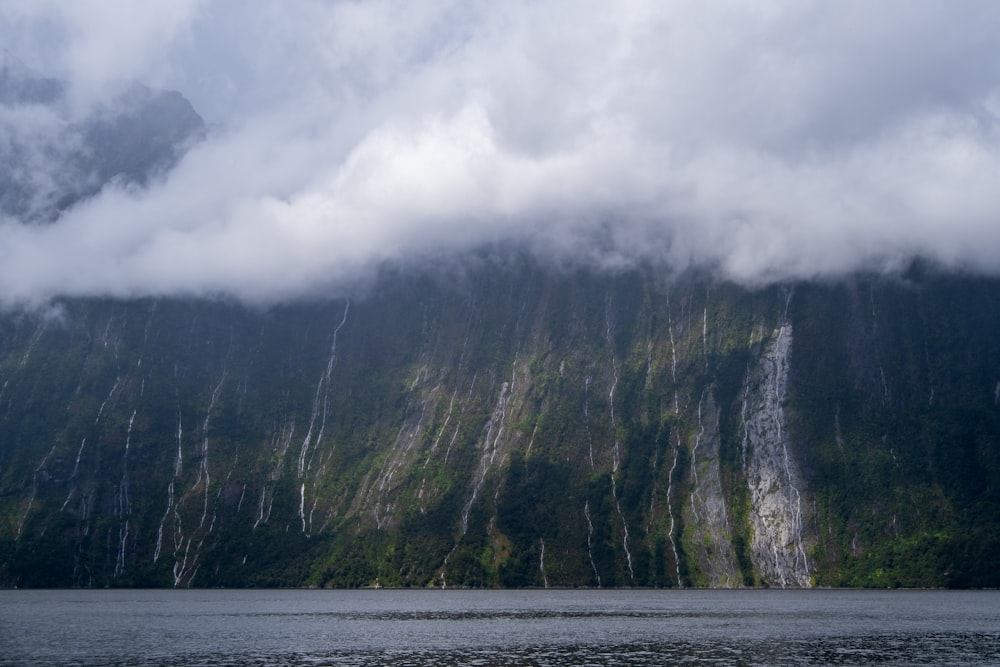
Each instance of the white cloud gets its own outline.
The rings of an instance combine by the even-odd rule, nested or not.
[[[20,56],[35,65],[55,69],[46,73],[68,79],[86,96],[133,78],[161,78],[168,69],[163,61],[169,50],[198,16],[200,6],[207,3],[203,0],[146,0],[140,3],[120,0],[5,0],[0,9],[0,23],[5,29],[6,44],[9,50],[26,50]]]
[[[76,64],[62,69],[90,82],[143,74],[184,91],[228,127],[188,155],[167,181],[142,192],[107,191],[47,228],[0,226],[0,300],[10,303],[84,294],[232,294],[248,300],[273,300],[321,290],[342,290],[382,262],[460,250],[495,241],[523,241],[540,252],[613,264],[649,257],[679,268],[700,263],[749,282],[891,267],[914,255],[989,273],[1000,273],[1000,103],[1000,9],[991,2],[952,3],[933,0],[829,3],[805,0],[690,2],[527,0],[506,3],[266,1],[249,6],[229,0],[150,3],[122,10],[109,0],[84,2],[90,13],[53,2],[14,2],[0,11],[4,26],[57,22],[67,39],[53,48]]]

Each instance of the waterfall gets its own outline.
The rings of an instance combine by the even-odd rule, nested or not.
[[[615,393],[619,380],[619,364],[615,354],[614,342],[612,334],[612,299],[610,293],[606,302],[605,317],[605,338],[611,353],[612,383],[608,394],[610,423],[612,435],[612,496],[614,500],[615,508],[621,522],[623,531],[622,544],[625,555],[631,583],[635,584],[635,574],[633,566],[633,560],[629,544],[630,535],[627,521],[621,506],[618,493],[616,479],[621,463],[621,449],[615,410]]]
[[[785,408],[793,337],[791,324],[786,323],[779,326],[761,359],[759,369],[748,376],[744,393],[743,426],[746,475],[750,493],[753,534],[751,541],[751,558],[764,580],[772,585],[806,587],[810,585],[810,574],[803,531],[801,484],[797,466],[789,452],[789,438]]]
[[[675,533],[675,518],[672,504],[673,486],[673,480],[679,457],[679,454],[682,443],[678,435],[677,445],[674,451],[674,455],[672,465],[668,474],[667,503],[669,522],[669,539],[674,560],[678,588],[683,587],[680,569],[680,560],[674,535]]]
[[[340,330],[346,323],[351,303],[348,299],[345,304],[342,319],[333,332],[330,352],[327,364],[317,384],[312,406],[309,426],[301,447],[297,469],[298,477],[302,477],[306,468],[306,459],[309,448],[313,441],[313,432],[318,418],[322,415],[319,434],[316,439],[318,443],[325,427],[327,416],[327,400],[329,389],[329,384],[334,366],[337,358],[337,341]]]
[[[469,514],[482,489],[488,472],[495,462],[500,441],[504,434],[507,406],[509,400],[513,392],[518,360],[515,356],[510,382],[502,382],[498,396],[496,405],[487,424],[484,437],[482,441],[482,451],[471,495],[461,511],[461,535],[467,532]]]
[[[685,534],[690,536],[691,549],[686,555],[695,561],[706,577],[706,584],[713,587],[727,587],[739,584],[739,572],[731,540],[731,526],[725,493],[722,483],[720,455],[719,412],[712,389],[705,389],[699,399],[691,453],[689,503],[682,509],[685,513]]]
[[[584,514],[587,521],[588,530],[587,539],[588,556],[597,583],[597,587],[601,588],[601,578],[596,566],[593,556],[592,545],[592,541],[594,530],[592,519],[589,507],[589,501],[585,501]]]
[[[55,443],[49,452],[42,460],[36,469],[32,477],[32,489],[30,498],[17,526],[16,535],[16,539],[20,539],[26,522],[36,498],[38,487],[38,476],[45,467],[49,459],[55,451],[56,446]]]

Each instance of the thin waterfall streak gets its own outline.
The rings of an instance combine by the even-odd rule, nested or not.
[[[300,489],[299,515],[301,519],[302,528],[302,532],[306,533],[305,503],[306,491],[306,486],[305,482],[302,482]]]
[[[99,410],[94,422],[95,426],[100,420],[108,402],[112,397],[119,386],[122,378],[118,376],[107,396],[99,407]]]
[[[172,480],[168,486],[168,491],[167,506],[159,525],[156,544],[153,557],[153,562],[156,563],[161,555],[162,545],[162,540],[165,523],[170,514],[174,504],[174,483]]]
[[[588,553],[589,560],[599,589],[601,586],[601,578],[596,566],[593,556],[592,547],[594,528],[589,507],[589,500],[585,501],[584,514],[587,521],[588,529],[587,537]]]
[[[540,538],[540,545],[539,568],[542,576],[544,589],[550,588],[545,566],[545,543],[544,538]]]
[[[240,497],[238,501],[236,512],[238,514],[241,510],[245,498],[246,488],[246,483],[243,483]]]
[[[264,507],[266,496],[267,487],[266,485],[262,488],[258,508],[258,514],[254,524],[253,524],[252,528],[255,529],[264,521]]]
[[[133,411],[128,423],[123,460],[123,472],[120,487],[122,502],[122,512],[123,516],[131,516],[131,511],[130,491],[129,484],[128,463],[131,439],[132,430],[137,411]]]
[[[26,508],[18,524],[15,539],[19,540],[23,532],[24,526],[28,516],[30,513],[37,495],[38,485],[38,478],[39,474],[44,468],[48,460],[52,456],[57,446],[54,444],[47,455],[43,458],[32,477],[32,491]]]
[[[611,476],[612,484],[612,495],[615,503],[615,507],[622,524],[623,530],[623,535],[622,544],[626,557],[627,566],[629,571],[630,580],[634,585],[635,581],[635,573],[633,567],[633,560],[629,545],[629,540],[630,536],[627,522],[621,507],[614,474]]]
[[[76,480],[82,455],[86,442],[86,437],[84,437],[81,442],[76,458],[73,470],[69,478],[71,485],[60,511],[65,510],[75,492],[76,488],[75,484],[71,484]]]
[[[676,375],[677,365],[677,357],[675,337],[674,336],[672,322],[668,311],[668,326],[669,338],[671,346],[671,375],[672,383],[676,384],[677,379]]]
[[[706,368],[708,367],[708,355],[707,332],[708,325],[707,322],[707,304],[703,310],[703,323],[702,332],[703,354],[705,360]]]
[[[704,391],[699,400],[697,411],[697,417],[699,430],[695,438],[695,442],[691,452],[692,461],[691,462],[691,468],[692,478],[697,486],[698,481],[697,468],[697,453],[701,440],[704,435],[705,429],[702,416],[702,408],[704,397]]]
[[[619,381],[617,365],[612,358],[614,377],[609,393],[610,417],[613,439],[613,465],[612,472],[617,473],[620,467],[620,443],[617,428],[614,406],[614,395]]]
[[[224,369],[219,382],[213,390],[202,427],[203,446],[202,447],[202,459],[199,474],[199,483],[204,477],[204,500],[203,511],[199,525],[199,529],[203,527],[207,517],[208,511],[210,486],[211,480],[209,464],[209,429],[212,412],[216,405],[223,385],[226,379],[227,373]]]
[[[320,411],[321,404],[323,405],[322,420],[320,427],[320,434],[325,429],[326,415],[326,405],[328,400],[329,384],[337,357],[337,343],[340,330],[346,323],[351,303],[347,298],[341,322],[333,330],[330,352],[326,366],[317,383],[313,401],[309,426],[301,447],[298,461],[297,472],[299,478],[303,477],[306,467],[306,458],[310,447],[313,443],[313,434]]]
[[[471,496],[463,508],[461,515],[461,535],[466,534],[468,527],[468,517],[475,502],[485,482],[486,475],[493,464],[497,454],[499,441],[504,433],[507,403],[514,390],[514,383],[516,376],[517,356],[515,356],[510,382],[503,382],[500,389],[496,405],[488,423],[487,430],[482,442],[482,452]]]
[[[183,461],[183,456],[182,443],[183,439],[182,416],[180,405],[178,405],[177,412],[177,425],[176,434],[177,450],[175,460],[175,464],[174,477],[179,477],[182,471]]]
[[[675,471],[677,467],[680,449],[682,445],[679,434],[677,440],[677,445],[674,451],[673,463],[668,474],[667,505],[670,523],[669,532],[669,539],[674,559],[678,587],[682,589],[683,585],[681,576],[679,555],[675,539],[675,518],[671,501],[672,499],[673,480]]]

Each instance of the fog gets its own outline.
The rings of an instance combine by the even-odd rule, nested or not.
[[[386,262],[422,261],[497,243],[524,244],[546,262],[584,262],[611,268],[649,261],[675,271],[698,266],[749,284],[840,275],[852,271],[894,271],[916,256],[959,270],[1000,273],[1000,7],[991,1],[855,0],[650,1],[528,0],[506,2],[269,0],[149,0],[140,4],[100,0],[5,0],[0,7],[0,41],[32,69],[70,82],[67,114],[80,116],[132,80],[182,92],[211,125],[211,132],[169,174],[142,189],[112,183],[47,226],[7,218],[0,223],[0,304],[34,304],[65,296],[221,295],[262,303],[309,295],[347,293]],[[32,138],[59,131],[44,115],[8,108],[0,116],[0,132]],[[6,166],[57,174],[59,164]]]

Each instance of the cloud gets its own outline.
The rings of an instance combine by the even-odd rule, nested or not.
[[[1000,11],[992,2],[969,0],[956,12],[953,3],[934,0],[829,3],[806,0],[695,2],[524,0],[510,3],[265,0],[250,8],[234,0],[150,2],[128,10],[109,0],[67,3],[13,1],[0,10],[0,29],[35,36],[21,45],[87,91],[133,76],[181,90],[221,128],[187,155],[167,179],[142,190],[112,186],[46,228],[10,221],[0,224],[0,302],[26,303],[73,295],[226,295],[262,302],[345,290],[386,261],[408,261],[500,242],[522,242],[544,257],[616,266],[647,259],[677,269],[702,265],[745,283],[834,275],[858,269],[889,270],[918,255],[954,268],[1000,273]]]
[[[68,80],[84,94],[99,93],[123,80],[141,78],[163,69],[157,63],[197,17],[204,0],[151,0],[141,3],[123,2],[119,0],[76,0],[72,2],[57,0],[5,0],[0,10],[0,24],[6,49],[47,70],[46,74]]]

